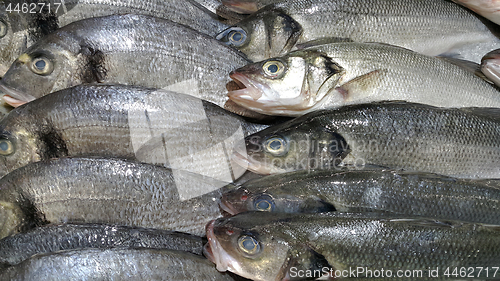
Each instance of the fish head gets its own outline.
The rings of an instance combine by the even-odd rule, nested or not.
[[[204,248],[204,255],[217,265],[217,270],[222,272],[229,271],[244,277],[254,280],[280,280],[279,275],[279,270],[285,263],[289,254],[289,250],[287,244],[278,243],[268,233],[259,233],[241,225],[230,220],[222,220],[218,219],[210,222],[207,226],[207,236],[208,242]]]
[[[0,121],[0,177],[2,177],[14,170],[30,163],[42,160],[41,154],[46,148],[39,134],[36,133],[38,124],[27,124],[25,116],[26,112],[21,112],[15,109],[6,116]]]
[[[226,192],[222,196],[220,204],[222,208],[232,215],[249,211],[256,211],[282,213],[312,213],[331,212],[337,210],[333,204],[327,202],[318,196],[307,194],[303,188],[298,188],[295,186],[280,186],[279,184],[269,187],[258,187],[254,186],[254,182],[250,181],[240,188]],[[263,181],[255,181],[255,183],[260,183]]]
[[[330,169],[336,167],[349,154],[350,150],[348,143],[341,134],[339,134],[332,129],[326,128],[316,122],[317,118],[321,111],[311,113],[276,126],[271,127],[256,133],[245,138],[247,152],[244,156],[234,150],[232,157],[235,163],[247,166],[249,170],[259,174],[275,174],[300,170],[323,169]]]
[[[26,40],[24,35],[22,31],[15,32],[14,30],[17,26],[12,21],[12,19],[16,19],[22,17],[16,13],[7,14],[4,1],[0,3],[0,60],[0,76],[3,76],[7,71],[9,67],[15,59],[19,53],[18,49],[26,49]]]
[[[302,115],[319,104],[328,92],[325,88],[334,88],[345,73],[344,69],[323,53],[311,50],[293,52],[286,56],[278,57],[247,65],[231,72],[230,76],[233,80],[233,86],[228,93],[229,98],[239,105],[260,113],[276,115]]]
[[[289,16],[279,10],[269,9],[267,10],[263,9],[225,30],[216,36],[217,39],[229,46],[236,48],[245,54],[251,61],[259,61],[288,53],[296,43],[302,32],[301,26]]]
[[[31,47],[16,59],[0,82],[0,93],[7,96],[4,100],[15,107],[55,91],[73,86],[82,82],[77,79],[83,66],[80,51],[80,45],[69,37],[62,39],[53,34],[44,38]]]

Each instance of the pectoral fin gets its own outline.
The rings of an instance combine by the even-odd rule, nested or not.
[[[330,91],[337,91],[337,94],[341,95],[341,96],[345,103],[356,101],[361,101],[372,95],[380,86],[380,82],[388,71],[379,69],[355,78],[347,82],[336,88]]]
[[[288,258],[281,268],[276,280],[288,281],[305,280],[316,280],[319,278],[324,278],[320,280],[330,277],[325,275],[332,267],[323,255],[318,253],[306,245],[304,245],[296,251],[288,253]],[[299,272],[302,274],[297,274]]]

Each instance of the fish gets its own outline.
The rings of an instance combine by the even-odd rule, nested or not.
[[[281,0],[222,0],[222,4],[228,8],[228,9],[238,13],[245,14],[251,14],[266,6],[272,4],[277,3]]]
[[[38,227],[25,232],[10,236],[0,240],[0,264],[7,266],[15,265],[20,263],[35,255],[52,253],[60,251],[66,251],[76,249],[80,249],[95,248],[99,249],[118,248],[142,248],[167,249],[190,252],[201,256],[204,243],[202,238],[197,236],[184,233],[155,229],[138,228],[115,225],[91,224],[56,224]]]
[[[81,223],[112,224],[135,227],[153,228],[183,232],[203,236],[207,221],[223,216],[218,204],[224,184],[219,181],[201,175],[180,170],[174,170],[155,165],[115,159],[101,158],[57,158],[51,160],[36,162],[13,171],[0,180],[0,238],[29,230],[46,224]],[[182,195],[191,192],[192,197],[187,197]]]
[[[482,73],[491,81],[492,81],[495,85],[500,86],[500,49],[497,49],[492,51],[485,55],[482,59],[480,68]]]
[[[500,24],[500,3],[495,0],[451,0],[454,2],[470,9],[480,15],[484,17],[497,24]]]
[[[233,150],[245,151],[244,137],[270,126],[250,122],[211,103],[191,96],[158,89],[117,85],[81,85],[56,92],[16,108],[0,121],[0,176],[32,162],[60,157],[89,155],[127,159],[161,165],[172,168],[189,171],[231,183],[247,170],[229,159]]]
[[[337,213],[313,214],[289,214],[261,212],[247,212],[228,218],[221,218],[209,223],[207,227],[208,242],[204,249],[205,255],[216,264],[218,271],[230,271],[244,277],[259,281],[284,280],[310,280],[320,278],[332,280],[341,277],[364,278],[383,277],[377,280],[451,280],[453,268],[486,267],[496,266],[500,260],[500,227],[495,225],[478,224],[455,221],[441,221],[424,218],[398,217],[381,214]],[[487,276],[485,272],[477,273],[473,276],[483,280],[495,278],[490,270]],[[403,279],[407,271],[415,278]],[[444,275],[446,268],[450,268],[448,278]],[[435,274],[438,267],[439,274]],[[381,276],[383,270],[385,275]]]
[[[74,22],[85,19],[111,15],[128,13],[146,15],[167,19],[190,27],[198,31],[214,37],[229,26],[217,20],[217,16],[207,10],[188,1],[181,1],[169,0],[163,1],[155,0],[146,2],[135,0],[131,1],[119,0],[108,1],[104,0],[72,0],[68,1],[48,0],[40,0],[36,2],[32,1],[19,2],[9,1],[2,2],[0,6],[0,76],[3,76],[13,62],[38,40],[62,27]],[[16,5],[18,11],[24,4],[30,13],[16,12]]]
[[[4,100],[13,106],[17,106],[53,92],[81,84],[96,83],[107,83],[167,89],[198,97],[224,107],[227,100],[226,85],[230,80],[228,76],[229,72],[248,63],[244,55],[213,38],[187,27],[168,20],[142,15],[127,14],[108,16],[86,19],[69,24],[46,36],[39,40],[18,57],[0,81],[0,92],[5,95]]]
[[[8,268],[0,273],[0,280],[31,280],[35,281],[50,280],[150,280],[195,281],[203,280],[220,281],[234,281],[230,275],[217,272],[212,263],[203,257],[188,252],[160,249],[128,249],[116,248],[114,249],[86,249],[67,251],[35,256],[17,265]]]
[[[312,112],[281,124],[270,127],[245,138],[247,152],[244,156],[235,151],[231,157],[234,161],[254,172],[262,174],[271,174],[302,170],[350,168],[360,170],[369,165],[387,168],[438,174],[460,178],[500,178],[500,116],[498,108],[441,108],[420,104],[401,102],[379,102],[375,103],[346,106],[335,110],[324,110]]]
[[[431,56],[446,55],[479,63],[482,56],[489,51],[499,48],[498,26],[489,22],[486,24],[472,12],[454,3],[447,1],[424,0],[420,1],[408,0],[395,1],[389,0],[288,0],[268,5],[217,35],[216,38],[227,44],[240,50],[247,55],[250,60],[257,61],[284,55],[305,43],[344,40],[359,42],[381,42],[406,48]]]
[[[316,110],[337,108],[345,105],[388,100],[400,100],[442,107],[500,107],[500,92],[497,87],[485,81],[472,72],[458,65],[463,61],[436,58],[420,54],[404,48],[382,44],[348,42],[342,43],[327,44],[292,52],[287,55],[244,66],[231,72],[230,76],[239,87],[228,92],[228,97],[236,103],[253,111],[270,115],[299,116]]]
[[[353,170],[349,171],[325,170],[299,171],[282,174],[272,175],[247,182],[223,194],[220,202],[221,208],[233,215],[248,211],[257,211],[283,213],[297,213],[344,212],[385,212],[439,219],[464,221],[478,223],[500,225],[500,187],[500,180],[496,179],[480,180],[458,179],[432,174],[386,170]]]

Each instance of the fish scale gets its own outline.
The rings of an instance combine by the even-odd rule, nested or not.
[[[248,55],[251,60],[258,61],[285,54],[291,50],[294,45],[298,45],[311,41],[321,40],[327,38],[346,38],[356,42],[381,42],[396,45],[429,55],[437,55],[445,53],[456,55],[460,58],[479,62],[482,56],[489,51],[499,48],[500,41],[476,15],[453,3],[446,1],[422,0],[418,1],[406,0],[401,1],[387,0],[349,0],[341,1],[329,0],[325,1],[311,0],[293,0],[289,1],[277,1],[273,4],[266,6],[249,17],[234,25],[243,29],[248,37],[244,44],[239,44],[238,48]],[[278,26],[279,30],[274,30],[275,37],[271,36],[267,44],[259,44],[264,29],[258,29],[262,24],[271,27],[280,24],[272,22],[272,17],[283,12],[301,26],[300,32],[290,32],[286,27]],[[480,45],[481,51],[468,53],[467,50]],[[270,50],[265,46],[271,46]],[[469,47],[460,49],[464,46]]]
[[[276,173],[313,168],[309,159],[326,160],[320,168],[331,167],[333,159],[343,159],[344,164],[355,165],[369,164],[385,167],[435,173],[462,178],[499,178],[500,171],[500,129],[497,110],[489,114],[474,114],[469,110],[438,108],[426,105],[398,102],[382,102],[362,105],[347,106],[337,110],[325,110],[311,113],[282,124],[264,130],[246,138],[248,155],[246,159],[250,162],[249,169],[263,173]],[[266,141],[276,137],[291,145],[286,151],[285,155],[275,156],[266,150]],[[309,153],[313,147],[323,142],[332,143],[328,151],[319,151],[311,155]],[[344,144],[338,149],[333,145]],[[302,142],[304,147],[296,146]],[[303,166],[301,160],[307,160]]]

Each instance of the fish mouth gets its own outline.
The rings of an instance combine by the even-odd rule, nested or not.
[[[18,91],[10,88],[0,83],[0,94],[6,103],[14,107],[17,107],[24,104],[34,100],[36,99],[34,96],[24,93]]]
[[[240,98],[246,99],[257,100],[262,97],[262,91],[249,79],[244,75],[237,72],[232,72],[229,76],[237,86],[235,90],[230,90],[228,93],[229,96],[242,97]]]
[[[228,201],[224,199],[227,197],[223,194],[221,200],[219,204],[221,208],[221,209],[225,211],[231,215],[234,215],[238,213],[233,207],[232,204],[226,202]]]
[[[255,173],[263,175],[267,175],[271,174],[271,170],[264,165],[261,164],[261,162],[255,160],[248,156],[241,155],[241,154],[237,152],[233,152],[231,156],[231,160],[235,163],[243,167],[246,167],[246,169]]]
[[[237,266],[237,263],[222,247],[218,241],[215,236],[214,231],[215,220],[213,220],[208,223],[206,227],[206,231],[208,242],[204,247],[203,252],[206,257],[211,261],[216,264],[217,270],[221,272],[230,271],[234,273],[239,273],[235,269],[235,263]]]

